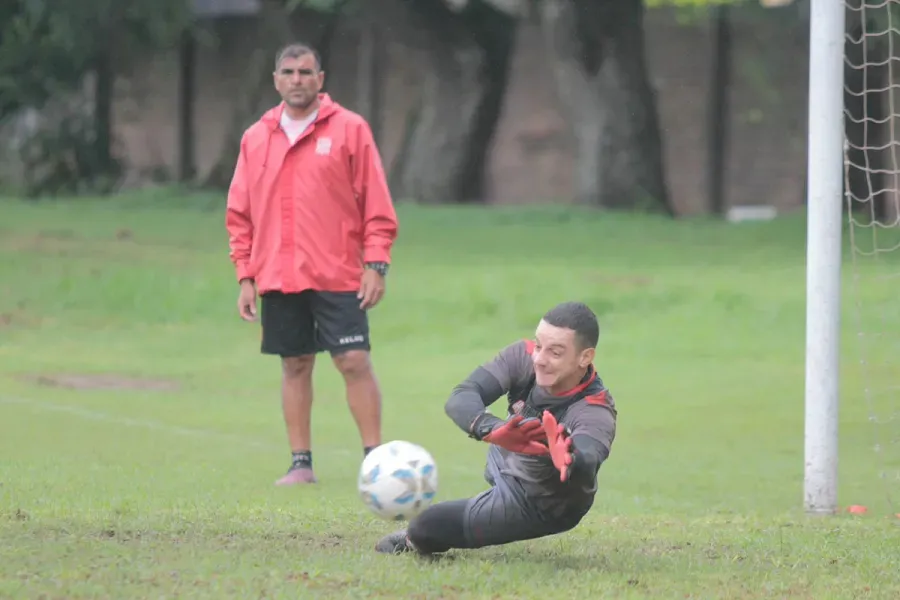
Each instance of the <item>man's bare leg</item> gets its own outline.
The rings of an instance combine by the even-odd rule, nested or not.
[[[351,350],[334,356],[334,362],[344,379],[346,387],[346,396],[350,410],[358,428],[365,453],[381,444],[381,395],[379,386],[372,367],[369,352],[364,350]]]
[[[301,483],[314,483],[316,479],[312,468],[311,445],[311,408],[313,399],[312,376],[315,359],[315,355],[282,358],[282,405],[288,440],[292,453],[292,465],[287,474],[276,482],[276,485],[289,485]]]

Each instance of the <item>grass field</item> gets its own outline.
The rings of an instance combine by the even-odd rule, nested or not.
[[[803,217],[743,226],[551,210],[400,209],[402,228],[386,298],[372,316],[375,364],[385,393],[385,438],[420,442],[433,452],[440,468],[440,500],[480,492],[485,447],[466,438],[442,413],[450,387],[508,342],[530,335],[542,312],[561,299],[584,299],[599,313],[603,330],[597,367],[619,404],[619,432],[594,508],[579,528],[562,536],[504,547],[454,553],[437,562],[374,554],[372,544],[394,526],[372,519],[354,493],[361,451],[338,376],[326,359],[318,364],[314,413],[314,458],[321,483],[313,488],[281,489],[272,486],[288,460],[278,397],[279,364],[258,354],[259,327],[238,321],[236,295],[218,198],[148,194],[119,200],[37,204],[0,201],[0,597],[19,598],[767,598],[900,598],[900,505],[900,461],[898,303],[887,265],[863,267],[861,282],[863,328],[894,332],[871,351],[882,360],[867,373],[858,370],[857,309],[845,302],[840,459],[840,504],[866,504],[868,514],[813,518],[802,512],[805,244]]]

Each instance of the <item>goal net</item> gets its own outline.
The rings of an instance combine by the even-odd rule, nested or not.
[[[859,456],[858,450],[875,453],[871,476],[879,478],[884,496],[870,499],[871,505],[882,506],[885,502],[892,515],[900,512],[900,111],[900,0],[842,0],[845,5],[843,124],[843,182],[845,226],[845,246],[849,253],[843,298],[842,356],[853,360],[857,368],[844,369],[846,381],[841,395],[849,403],[864,400],[869,421],[866,438],[841,435],[841,444],[851,456]]]

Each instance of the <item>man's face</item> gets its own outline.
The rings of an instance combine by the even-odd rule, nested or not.
[[[315,57],[311,54],[305,54],[295,58],[289,57],[284,57],[274,75],[274,83],[276,89],[286,104],[291,107],[302,110],[308,108],[316,99],[324,82],[324,73],[317,70]]]
[[[535,339],[536,344],[532,356],[536,377],[536,384],[555,393],[563,392],[577,385],[587,366],[592,362],[595,352],[593,348],[580,349],[574,331],[570,329],[556,327],[541,320],[536,330]]]

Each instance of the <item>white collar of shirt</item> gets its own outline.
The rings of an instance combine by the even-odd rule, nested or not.
[[[317,117],[318,111],[316,110],[305,118],[298,120],[293,119],[289,117],[286,111],[283,110],[280,121],[280,125],[287,135],[292,145]]]

